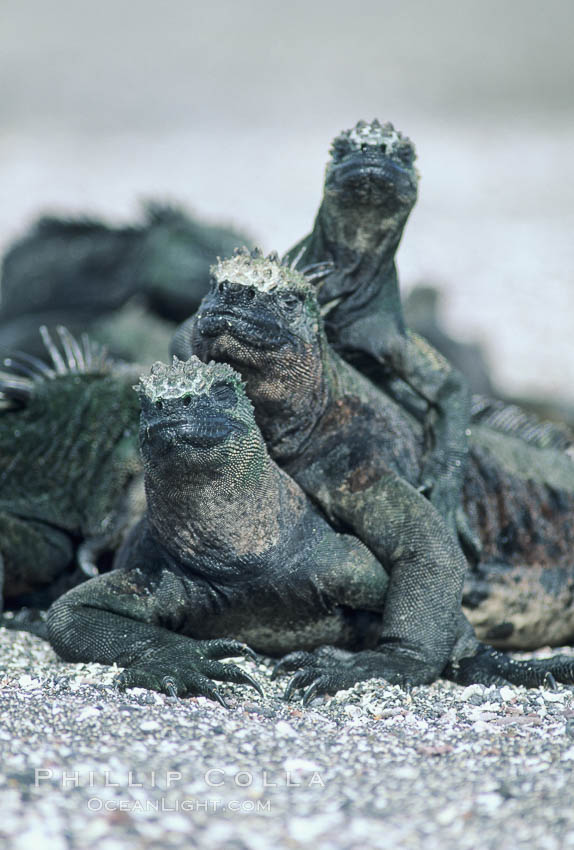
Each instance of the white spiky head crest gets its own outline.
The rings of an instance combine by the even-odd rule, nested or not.
[[[192,395],[196,396],[208,394],[214,383],[230,381],[237,387],[245,387],[240,376],[230,365],[212,361],[206,364],[197,357],[194,355],[184,362],[174,356],[172,366],[168,365],[159,361],[152,365],[149,376],[141,376],[139,384],[135,388],[141,396],[145,396],[151,402],[162,400],[180,398],[185,395]]]
[[[268,293],[285,288],[305,293],[311,292],[312,288],[306,278],[300,273],[281,263],[276,253],[272,253],[266,257],[258,250],[238,249],[232,257],[224,260],[218,259],[217,263],[211,268],[211,273],[216,283],[227,281],[255,289],[261,292]]]
[[[353,128],[343,131],[334,139],[331,150],[332,157],[336,161],[351,153],[364,150],[366,146],[381,149],[386,157],[398,159],[404,164],[413,164],[416,157],[414,145],[410,139],[395,128],[390,121],[382,124],[375,118],[372,122],[359,121]]]

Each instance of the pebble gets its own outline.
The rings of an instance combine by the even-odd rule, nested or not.
[[[46,644],[31,635],[0,630],[0,750],[2,810],[0,844],[22,850],[33,845],[52,850],[127,850],[133,846],[181,849],[200,845],[218,850],[265,850],[269,847],[322,850],[368,847],[376,850],[403,846],[419,850],[496,850],[503,846],[574,849],[574,789],[571,776],[574,753],[574,689],[559,685],[557,691],[473,685],[464,689],[444,680],[406,692],[371,680],[305,709],[299,699],[288,704],[282,699],[287,677],[271,682],[266,664],[243,659],[237,662],[262,683],[266,694],[262,699],[246,687],[223,682],[220,687],[231,708],[227,711],[205,698],[175,699],[136,688],[119,694],[112,686],[116,670],[102,666],[61,663]]]

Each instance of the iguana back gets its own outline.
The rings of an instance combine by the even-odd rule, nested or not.
[[[50,364],[22,354],[4,359],[4,371],[0,379],[0,565],[4,565],[3,596],[16,604],[20,596],[49,588],[65,573],[81,565],[87,573],[93,572],[99,553],[115,549],[128,525],[142,509],[141,470],[137,444],[138,406],[132,386],[136,372],[114,363],[85,337],[80,344],[63,328],[59,329],[59,347],[44,329],[44,338]]]

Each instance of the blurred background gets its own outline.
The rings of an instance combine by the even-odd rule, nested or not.
[[[433,283],[442,293],[446,329],[461,340],[484,343],[495,383],[507,394],[574,398],[574,4],[569,0],[438,0],[434,2],[375,0],[315,0],[214,0],[209,5],[189,0],[100,0],[96,3],[79,0],[1,0],[0,5],[0,248],[4,248],[42,212],[99,214],[119,223],[135,218],[138,201],[147,197],[179,201],[202,217],[235,225],[249,232],[264,249],[284,251],[310,229],[321,196],[324,167],[332,137],[361,118],[390,120],[416,142],[421,180],[419,202],[409,221],[399,253],[399,270],[405,295],[416,283]]]

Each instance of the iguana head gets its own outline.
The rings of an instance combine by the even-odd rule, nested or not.
[[[146,468],[179,468],[187,472],[194,469],[195,475],[204,470],[209,476],[211,470],[219,470],[221,466],[235,463],[243,469],[255,446],[263,442],[255,425],[252,405],[246,396],[241,377],[229,365],[213,362],[206,364],[195,357],[183,362],[174,357],[172,365],[157,362],[152,367],[150,375],[141,377],[137,389],[141,403],[140,442]]]
[[[231,364],[239,370],[247,382],[250,395],[257,390],[271,407],[283,408],[304,400],[307,407],[321,407],[324,390],[322,372],[323,354],[327,346],[314,288],[303,275],[280,263],[274,254],[266,258],[258,252],[241,251],[231,258],[220,262],[212,268],[212,282],[210,291],[203,301],[193,323],[191,344],[194,352],[203,360],[212,359]]]
[[[381,125],[377,119],[371,122],[359,121],[352,129],[341,132],[334,140],[331,149],[331,157],[327,165],[324,192],[324,203],[333,211],[351,213],[354,208],[375,207],[384,214],[390,214],[399,209],[408,213],[416,201],[418,177],[414,164],[416,156],[413,143],[394,128],[390,122]]]
[[[217,340],[230,336],[232,340],[224,341],[225,348],[234,347],[238,360],[244,355],[249,363],[252,359],[251,352],[256,351],[269,360],[277,359],[278,353],[294,347],[307,346],[314,340],[321,318],[310,286],[303,275],[280,264],[275,253],[266,258],[258,251],[240,250],[231,258],[212,265],[210,290],[203,300],[197,316],[197,326],[201,337],[212,342],[214,353],[218,347]]]

